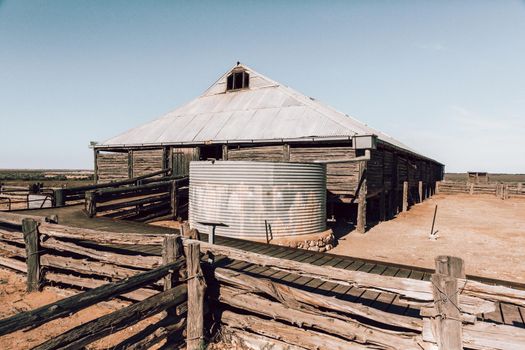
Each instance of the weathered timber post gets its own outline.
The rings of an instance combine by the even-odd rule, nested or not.
[[[523,185],[521,182],[517,184],[517,190],[518,194],[521,194],[522,190],[522,185]]]
[[[472,195],[474,194],[474,185],[472,182],[470,185],[469,194]]]
[[[419,181],[418,185],[419,201],[420,203],[423,202],[424,197],[423,190],[423,182],[421,181]]]
[[[228,160],[228,145],[224,144],[223,146],[222,144],[222,160]]]
[[[65,205],[64,190],[65,189],[56,189],[53,191],[54,195],[54,206],[56,207],[60,207]]]
[[[128,150],[128,159],[127,163],[128,167],[128,177],[129,179],[133,178],[133,150]]]
[[[94,148],[94,177],[93,175],[94,184],[97,184],[98,180],[98,158],[99,152],[98,150]]]
[[[405,212],[408,210],[408,183],[409,182],[405,181],[403,183],[403,194],[402,201],[403,199],[402,206],[402,211]]]
[[[436,273],[442,274],[450,276],[457,278],[466,278],[464,267],[464,263],[462,259],[458,257],[446,256],[439,256],[435,258],[435,263]]]
[[[164,265],[174,262],[180,257],[181,253],[181,245],[180,238],[178,235],[170,234],[164,237],[162,249],[162,260]],[[173,273],[168,273],[164,278],[164,290],[171,289],[174,285],[177,279],[177,275]]]
[[[38,291],[40,287],[40,269],[39,242],[38,223],[34,220],[26,217],[22,222],[22,229],[24,237],[26,251],[27,277],[27,291],[30,292]]]
[[[95,216],[96,214],[96,191],[88,191],[86,192],[85,193],[85,207],[84,209],[87,215],[91,218]]]
[[[204,340],[204,296],[206,285],[203,276],[200,264],[200,244],[196,242],[188,243],[186,250],[186,257],[188,277],[188,299],[187,304],[188,308],[187,315],[187,337],[186,341],[187,345],[187,350],[193,350],[200,349],[201,345]]]
[[[360,185],[358,195],[358,200],[357,221],[356,226],[357,232],[361,233],[365,233],[366,227],[366,201],[367,191],[366,168],[366,162],[363,161],[359,162]]]
[[[288,144],[283,144],[283,161],[285,162],[289,162],[290,160],[290,145]]]
[[[465,278],[463,260],[459,258],[446,256],[440,256],[435,259],[436,271],[432,276],[433,294],[435,311],[432,320],[432,327],[434,338],[437,343],[439,350],[462,350],[462,322],[461,313],[458,307],[459,303],[458,290],[458,278]]]
[[[436,182],[435,183],[435,187],[434,194],[439,194],[439,186],[440,182],[438,181]],[[432,196],[432,193],[431,194]]]
[[[174,179],[171,183],[171,193],[170,202],[172,214],[172,216],[175,220],[176,219],[178,214],[177,192],[177,181],[175,180]]]

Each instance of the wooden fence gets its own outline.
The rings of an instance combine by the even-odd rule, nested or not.
[[[120,342],[114,349],[144,349],[164,340],[179,346],[186,341],[183,336],[188,317],[198,320],[203,318],[203,287],[194,288],[195,284],[203,286],[198,241],[186,246],[184,254],[180,238],[174,235],[146,236],[114,233],[71,228],[52,223],[45,219],[12,214],[0,214],[0,265],[27,274],[27,290],[31,292],[39,291],[45,284],[75,290],[77,294],[54,303],[0,320],[0,336],[28,328],[35,328],[58,318],[67,317],[95,304],[118,297],[131,303],[116,311],[74,328],[33,348],[36,349],[78,349],[106,336],[133,325],[146,318],[167,311],[163,318],[139,331],[131,337]],[[122,249],[123,244],[131,247],[137,244],[148,245],[163,245],[163,256],[131,255],[129,250]],[[189,334],[200,342],[203,329],[201,324],[200,330]],[[187,306],[191,304],[197,311],[189,311]],[[119,244],[119,249],[110,246]]]
[[[481,321],[477,316],[494,309],[494,302],[503,301],[525,306],[525,291],[499,286],[493,286],[465,279],[460,259],[441,257],[436,258],[436,272],[429,281],[383,276],[362,272],[315,265],[271,257],[228,247],[201,243],[203,251],[272,268],[284,272],[335,284],[335,288],[355,286],[366,291],[380,292],[384,297],[392,296],[419,307],[421,318],[409,317],[369,307],[364,305],[327,296],[253,274],[247,274],[224,268],[215,268],[213,280],[208,281],[209,288],[218,288],[218,300],[222,314],[220,321],[223,326],[223,332],[231,334],[256,348],[277,344],[290,349],[444,349],[451,350],[464,348],[475,349],[517,349],[525,343],[525,329]]]
[[[497,183],[479,184],[464,182],[441,181],[437,183],[437,192],[443,194],[468,194],[472,195],[485,194],[497,196],[497,197],[502,199],[515,198],[525,198],[525,185],[522,183]]]
[[[159,171],[153,172],[145,175],[124,180],[98,184],[74,187],[58,189],[54,190],[54,206],[58,207],[84,200],[86,192],[95,190],[120,187],[122,186],[143,184],[149,181],[159,181],[159,178],[154,178],[160,175],[166,175],[170,173],[172,169],[164,169]]]
[[[188,211],[188,190],[189,181],[187,177],[167,181],[163,180],[140,185],[119,188],[103,189],[87,192],[85,202],[85,211],[90,217],[101,216],[145,222],[152,220],[157,220],[162,217],[175,219]]]
[[[188,302],[182,307],[183,299],[177,299],[177,305],[187,310],[186,336],[188,348],[192,350],[201,346],[206,320],[222,327],[222,332],[254,348],[271,347],[293,349],[519,349],[525,342],[525,329],[482,321],[480,314],[494,311],[496,302],[525,306],[525,291],[465,279],[462,261],[456,258],[440,257],[436,258],[436,270],[430,281],[388,276],[299,262],[183,238],[182,245],[186,248],[187,274],[182,277],[187,283]],[[169,271],[173,275],[178,270],[163,266],[177,260],[176,246],[177,239],[172,236],[106,232],[64,226],[41,219],[0,213],[0,240],[4,254],[0,259],[0,265],[28,274],[28,290],[37,290],[42,284],[55,284],[69,288],[89,288],[88,304],[110,297],[105,288],[127,300],[139,301],[117,315],[100,318],[101,323],[91,323],[104,337],[104,327],[122,327],[137,318],[122,318],[126,313],[153,308],[151,300],[162,309],[175,306],[164,299],[167,289],[183,293],[176,283],[164,280],[146,285],[138,282],[128,289],[120,280],[136,281],[152,273],[149,283]],[[270,268],[283,275],[289,274],[332,284],[335,289],[356,287],[365,292],[379,292],[383,298],[395,298],[419,310],[419,315],[413,317],[322,294],[318,290],[265,277],[255,269],[248,273],[238,271],[222,263],[224,259],[248,263]],[[53,340],[47,341],[42,349],[49,349],[67,339],[83,346],[96,332],[85,335],[86,326],[80,333],[74,333],[78,327]],[[163,257],[130,253],[135,245],[163,245]],[[45,319],[67,315],[49,306]],[[24,328],[28,323],[0,321],[0,333],[4,324]],[[205,303],[214,311],[212,319],[204,317]],[[200,270],[199,249],[207,256],[202,262],[203,274]],[[164,328],[177,323],[164,322]],[[159,328],[149,327],[152,333]],[[124,251],[122,245],[131,247]],[[106,279],[112,282],[108,288]]]

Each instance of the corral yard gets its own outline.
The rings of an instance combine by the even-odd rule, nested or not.
[[[525,264],[523,264],[523,249],[525,245],[525,199],[502,200],[493,196],[445,195],[437,195],[421,203],[414,206],[407,212],[399,214],[395,219],[380,223],[372,228],[363,235],[354,231],[343,236],[332,253],[382,261],[430,268],[434,268],[434,257],[438,255],[461,256],[465,261],[466,273],[491,278],[525,283]],[[435,229],[440,237],[434,241],[429,239],[434,211],[436,203],[438,207]]]

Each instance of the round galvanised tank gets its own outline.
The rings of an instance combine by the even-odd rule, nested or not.
[[[191,227],[205,233],[209,233],[211,228],[202,223],[222,224],[215,227],[215,235],[265,241],[267,229],[273,238],[290,237],[321,232],[326,229],[326,168],[324,164],[302,163],[235,161],[192,161],[190,165],[189,206],[189,221]]]

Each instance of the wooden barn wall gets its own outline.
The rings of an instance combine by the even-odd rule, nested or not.
[[[228,160],[243,161],[265,161],[276,162],[283,161],[284,154],[283,149],[283,145],[273,145],[271,146],[261,146],[239,147],[233,147],[228,149]]]
[[[357,163],[338,163],[336,164],[327,164],[327,190],[335,195],[354,195],[358,184],[359,176],[359,168]],[[306,146],[292,146],[290,149],[290,162],[310,162],[316,160],[333,159],[352,158],[356,158],[355,150],[349,146],[327,146],[323,147],[318,146],[314,147]]]
[[[172,152],[171,159],[171,167],[174,175],[185,176],[189,176],[189,165],[191,161],[195,160],[199,160],[200,153],[198,147],[193,147],[191,148],[173,148],[171,152]]]
[[[397,158],[397,174],[398,188],[402,188],[403,184],[404,181],[408,181],[408,162],[406,158],[399,156]]]
[[[164,169],[163,168],[164,149],[154,149],[152,150],[132,150],[132,161],[133,177],[137,177]]]
[[[97,166],[97,172],[98,176],[97,183],[104,183],[128,179],[128,153],[112,152],[100,152],[96,158]]]
[[[394,175],[395,177],[394,165],[395,167],[394,160],[394,156],[393,152],[387,150],[383,150],[383,159],[384,166],[383,170],[384,176],[384,180],[385,190],[389,191],[393,189],[394,187],[395,180]]]
[[[368,194],[372,193],[383,190],[383,173],[384,175],[383,166],[384,160],[383,162],[384,151],[380,149],[372,149],[371,152],[371,158],[367,164],[367,180]]]

